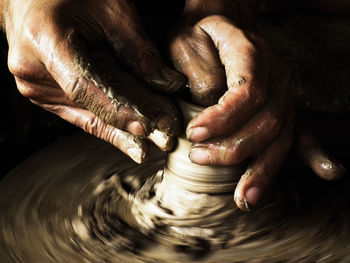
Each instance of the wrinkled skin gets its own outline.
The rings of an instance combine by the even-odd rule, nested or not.
[[[34,103],[72,123],[92,134],[111,143],[139,163],[144,161],[148,149],[143,137],[147,136],[164,151],[172,148],[174,140],[171,138],[181,132],[176,109],[169,100],[148,89],[145,85],[164,93],[174,93],[184,85],[185,79],[182,75],[166,66],[158,52],[145,33],[133,6],[125,0],[83,1],[56,0],[52,1],[38,0],[21,1],[13,0],[6,3],[5,21],[9,48],[8,66],[15,78],[19,91]],[[156,129],[158,137],[151,133]]]
[[[147,137],[164,150],[171,149],[174,136],[181,132],[176,108],[164,97],[146,88],[147,86],[161,93],[173,93],[182,88],[185,81],[181,74],[168,68],[146,35],[134,9],[126,0],[81,1],[63,0],[1,1],[3,16],[1,20],[6,26],[9,49],[8,67],[15,77],[19,91],[33,102],[92,134],[109,142],[140,163],[146,158],[147,145],[143,137]],[[209,107],[188,124],[187,137],[194,142],[190,157],[196,164],[231,165],[248,159],[252,160],[236,188],[235,201],[240,208],[245,210],[259,201],[282,164],[292,144],[294,120],[292,96],[288,84],[290,71],[274,55],[264,40],[253,32],[255,0],[187,0],[183,19],[173,33],[169,46],[172,59],[176,68],[187,76],[194,102]],[[328,180],[338,179],[344,172],[343,167],[333,160],[323,149],[320,143],[298,122],[296,148],[305,164],[309,165],[318,175]]]
[[[281,167],[292,145],[294,124],[293,96],[289,84],[289,70],[274,55],[263,39],[253,32],[255,1],[230,1],[188,0],[184,13],[184,18],[172,35],[170,43],[170,52],[175,67],[188,77],[192,98],[197,103],[208,107],[188,124],[186,132],[187,138],[193,142],[189,158],[196,163],[206,165],[231,165],[250,160],[247,170],[242,176],[235,191],[235,202],[242,210],[249,210],[250,205],[255,205],[267,191],[273,178]],[[328,180],[340,178],[344,171],[342,166],[329,158],[313,135],[306,136],[303,128],[300,133],[298,151],[304,160],[318,175]],[[329,163],[327,172],[327,165],[320,164]]]

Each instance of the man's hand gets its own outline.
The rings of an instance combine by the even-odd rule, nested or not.
[[[293,96],[289,87],[289,70],[274,55],[264,40],[252,32],[257,1],[223,0],[214,1],[204,0],[187,0],[183,20],[172,36],[170,43],[170,51],[174,66],[188,77],[192,98],[195,103],[210,106],[189,123],[186,132],[188,139],[194,142],[189,156],[194,163],[209,165],[231,165],[249,160],[248,168],[241,178],[235,190],[235,201],[241,209],[248,210],[250,205],[255,205],[266,191],[286,158],[292,143],[294,121]],[[295,148],[305,164],[321,177],[328,180],[339,179],[344,173],[344,168],[329,156],[315,137],[302,128],[298,128]]]
[[[158,91],[165,93],[174,93],[184,85],[184,76],[167,67],[145,33],[134,8],[125,0],[82,1],[62,0],[45,1],[41,0],[22,1],[18,0],[3,1],[2,6],[6,8],[3,12],[9,46],[9,55],[8,60],[9,68],[15,78],[19,91],[34,103],[76,125],[88,132],[111,143],[139,163],[145,159],[147,148],[143,137],[148,137],[163,150],[169,150],[172,146],[172,137],[180,133],[180,128],[176,108],[165,98],[147,89],[147,85]]]
[[[252,158],[247,170],[240,180],[235,192],[235,201],[241,209],[248,210],[248,204],[255,205],[268,187],[272,177],[276,174],[283,162],[291,146],[293,126],[292,96],[288,87],[289,77],[289,70],[276,59],[264,41],[254,33],[240,29],[233,21],[223,16],[215,15],[204,18],[191,27],[179,32],[173,39],[171,45],[172,56],[176,68],[188,77],[191,91],[195,102],[204,105],[215,104],[207,108],[189,123],[186,132],[188,138],[194,142],[190,155],[192,161],[199,164],[212,165],[233,165]]]

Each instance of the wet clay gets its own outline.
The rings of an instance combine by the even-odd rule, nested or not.
[[[179,139],[178,148],[166,158],[164,153],[152,148],[150,158],[146,163],[138,165],[110,145],[91,136],[79,134],[55,144],[35,154],[16,168],[0,182],[0,263],[20,262],[32,263],[45,262],[108,262],[112,263],[129,262],[350,262],[350,200],[339,193],[324,192],[325,196],[312,199],[312,205],[298,204],[295,194],[290,185],[282,184],[277,186],[270,199],[249,213],[243,212],[236,207],[233,200],[234,187],[245,166],[229,167],[199,167],[190,163],[184,152],[188,151],[189,143],[183,138]],[[309,200],[314,193],[310,192],[308,196],[303,196],[301,200]]]
[[[140,226],[139,230],[143,232],[147,231],[160,233],[167,239],[171,239],[171,243],[183,246],[191,245],[192,239],[200,238],[211,240],[211,246],[223,246],[227,241],[232,231],[232,225],[231,218],[237,209],[233,199],[234,189],[244,171],[244,164],[229,167],[205,166],[192,163],[189,158],[191,144],[183,135],[179,137],[176,149],[167,156],[165,167],[147,181],[135,195],[132,200],[131,211]],[[203,109],[183,101],[178,101],[179,106],[183,113],[185,125]]]

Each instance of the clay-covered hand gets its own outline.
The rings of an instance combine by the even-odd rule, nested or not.
[[[148,137],[163,150],[169,150],[172,146],[172,137],[179,133],[180,129],[176,108],[164,97],[146,88],[147,86],[164,93],[173,93],[184,85],[185,78],[179,73],[166,66],[159,53],[146,35],[133,6],[127,0],[106,0],[102,1],[84,0],[31,0],[27,1],[9,0],[4,5],[4,18],[9,46],[8,66],[15,78],[19,91],[34,103],[76,125],[88,132],[111,143],[139,163],[145,159],[147,145],[143,138]]]
[[[273,54],[264,40],[254,33],[244,29],[236,22],[223,15],[210,15],[192,24],[187,21],[175,32],[171,39],[170,47],[172,59],[176,68],[187,76],[193,102],[203,105],[213,105],[207,108],[189,123],[186,132],[188,139],[194,142],[190,154],[190,158],[194,163],[209,165],[232,165],[243,162],[249,159],[250,164],[241,178],[235,191],[235,201],[241,209],[247,210],[250,205],[255,205],[267,189],[283,162],[291,146],[293,131],[293,112],[292,95],[289,88],[289,70]]]
[[[252,31],[254,20],[254,11],[257,1],[221,0],[216,1],[202,0],[187,0],[182,24],[173,32],[170,43],[170,52],[175,67],[187,76],[193,101],[198,104],[209,106],[187,125],[186,135],[193,143],[189,158],[195,163],[209,165],[232,165],[243,162],[248,162],[248,168],[241,178],[235,190],[235,201],[241,209],[248,210],[250,205],[255,205],[266,191],[283,163],[292,145],[294,125],[293,97],[289,84],[289,69],[276,58],[264,40]],[[328,180],[339,179],[344,172],[343,167],[331,158],[312,135],[299,127],[296,148],[305,164],[311,167],[319,176]]]

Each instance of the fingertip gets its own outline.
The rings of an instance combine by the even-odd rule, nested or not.
[[[125,131],[114,129],[114,136],[111,136],[109,141],[115,146],[127,155],[134,161],[139,164],[143,163],[147,158],[148,146],[147,142],[141,137],[139,137]]]
[[[320,177],[328,181],[338,180],[344,177],[346,173],[346,169],[340,164],[336,161],[333,161],[328,158],[322,158],[322,160],[317,160],[315,164],[312,167],[315,173]]]
[[[239,181],[234,194],[234,199],[237,205],[240,209],[244,211],[248,211],[259,203],[265,191],[266,187],[269,183],[267,174],[261,172],[259,163],[253,162],[247,169]]]
[[[143,163],[146,159],[146,152],[143,150],[137,147],[131,147],[127,149],[127,155],[133,160],[137,163],[139,164]]]
[[[175,137],[170,136],[167,134],[159,130],[156,129],[148,135],[148,139],[152,141],[160,150],[165,151],[169,151],[173,149],[175,145],[176,141]]]
[[[234,199],[234,201],[239,209],[243,210],[241,211],[249,212],[250,208],[245,198],[243,198],[240,196],[235,194]]]

